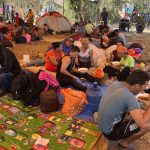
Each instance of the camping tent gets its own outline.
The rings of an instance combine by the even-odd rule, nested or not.
[[[61,32],[70,31],[71,29],[71,25],[68,20],[68,19],[63,16],[63,15],[58,12],[50,12],[52,13],[47,13],[40,17],[36,24],[37,27],[43,28],[44,24],[47,24],[49,28],[57,32]]]

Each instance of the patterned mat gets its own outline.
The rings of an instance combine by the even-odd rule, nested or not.
[[[81,120],[67,117],[62,114],[57,112],[48,114],[41,113],[38,107],[24,107],[20,101],[14,101],[10,96],[6,96],[0,99],[0,150],[29,150],[33,149],[42,150],[79,150],[83,149],[87,150],[91,150],[96,143],[100,136],[101,135],[98,129],[97,125]]]

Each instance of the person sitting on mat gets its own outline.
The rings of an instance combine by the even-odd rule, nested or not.
[[[65,55],[69,54],[69,53],[71,50],[71,46],[72,46],[74,41],[73,40],[72,38],[68,38],[64,40],[61,45],[63,51]]]
[[[0,96],[3,96],[5,93],[9,91],[9,89],[11,82],[15,76],[16,76],[21,72],[21,68],[18,61],[16,57],[12,51],[6,48],[2,45],[0,43],[0,88],[2,91],[0,94]]]
[[[53,48],[53,49],[47,52],[46,57],[45,69],[49,71],[56,72],[57,70],[58,63],[60,59],[64,56],[64,54],[61,48],[60,47],[61,44],[58,42],[54,42],[53,44],[52,42]]]
[[[15,36],[14,39],[15,43],[20,44],[30,43],[31,41],[31,36],[28,31],[29,30],[24,29],[22,33],[23,34],[19,36]]]
[[[131,71],[133,70],[135,65],[135,61],[133,57],[129,55],[128,56],[127,49],[127,48],[123,46],[119,45],[121,46],[117,46],[117,55],[120,59],[121,58],[120,62],[121,63],[116,66],[111,63],[110,63],[106,66],[105,67],[103,70],[106,74],[107,73],[109,78],[111,79],[112,76],[113,78],[119,76],[120,79],[123,80],[121,79],[125,80],[130,72]],[[123,73],[123,74],[121,73],[122,71]],[[121,76],[119,75],[122,74]]]
[[[81,40],[82,45],[79,55],[79,67],[82,68],[82,67],[89,68],[92,66],[93,66],[94,62],[93,57],[93,51],[91,47],[89,47],[89,40],[87,39],[82,39],[82,42]]]
[[[91,76],[86,73],[81,72],[76,68],[75,67],[75,60],[79,55],[80,50],[79,47],[75,46],[72,46],[71,50],[69,54],[64,56],[59,62],[57,68],[57,70],[56,77],[58,81],[61,86],[71,86],[80,91],[84,91],[85,92],[87,88],[88,87],[86,87],[82,85],[80,79],[78,78],[82,78],[82,77],[88,80],[88,81],[95,82],[93,81],[98,82],[99,82],[99,79],[95,78]]]
[[[116,81],[117,82],[112,83],[105,92],[102,98],[99,106],[98,115],[98,122],[99,128],[100,130],[107,139],[114,141],[120,141],[119,146],[128,149],[132,147],[131,143],[135,140],[139,138],[149,131],[150,131],[150,104],[148,107],[145,111],[141,109],[140,105],[135,96],[136,95],[144,90],[148,84],[148,82],[150,78],[147,73],[141,70],[134,70],[128,77],[126,82],[125,83]]]

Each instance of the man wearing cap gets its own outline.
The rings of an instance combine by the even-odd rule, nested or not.
[[[73,39],[72,38],[68,38],[62,43],[61,47],[62,45],[62,49],[64,53],[65,54],[69,54],[71,50],[71,46],[73,45]]]
[[[133,57],[129,55],[128,56],[127,49],[127,48],[123,46],[119,45],[121,46],[117,46],[117,54],[120,59],[121,57],[120,64],[116,66],[115,66],[111,63],[107,66],[104,68],[104,72],[107,73],[109,78],[116,77],[118,77],[116,78],[120,81],[126,81],[127,77],[130,73],[131,69],[134,68],[135,64],[135,61]]]
[[[120,67],[124,67],[129,66],[127,67],[133,68],[135,65],[135,61],[133,57],[129,55],[128,56],[127,49],[127,48],[123,46],[118,46],[117,51],[118,56],[121,58],[120,63]]]

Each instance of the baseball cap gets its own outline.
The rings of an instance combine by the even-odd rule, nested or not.
[[[117,48],[117,52],[123,53],[127,53],[127,48],[123,46],[118,46]]]
[[[74,42],[75,41],[71,38],[67,38],[66,41]]]

